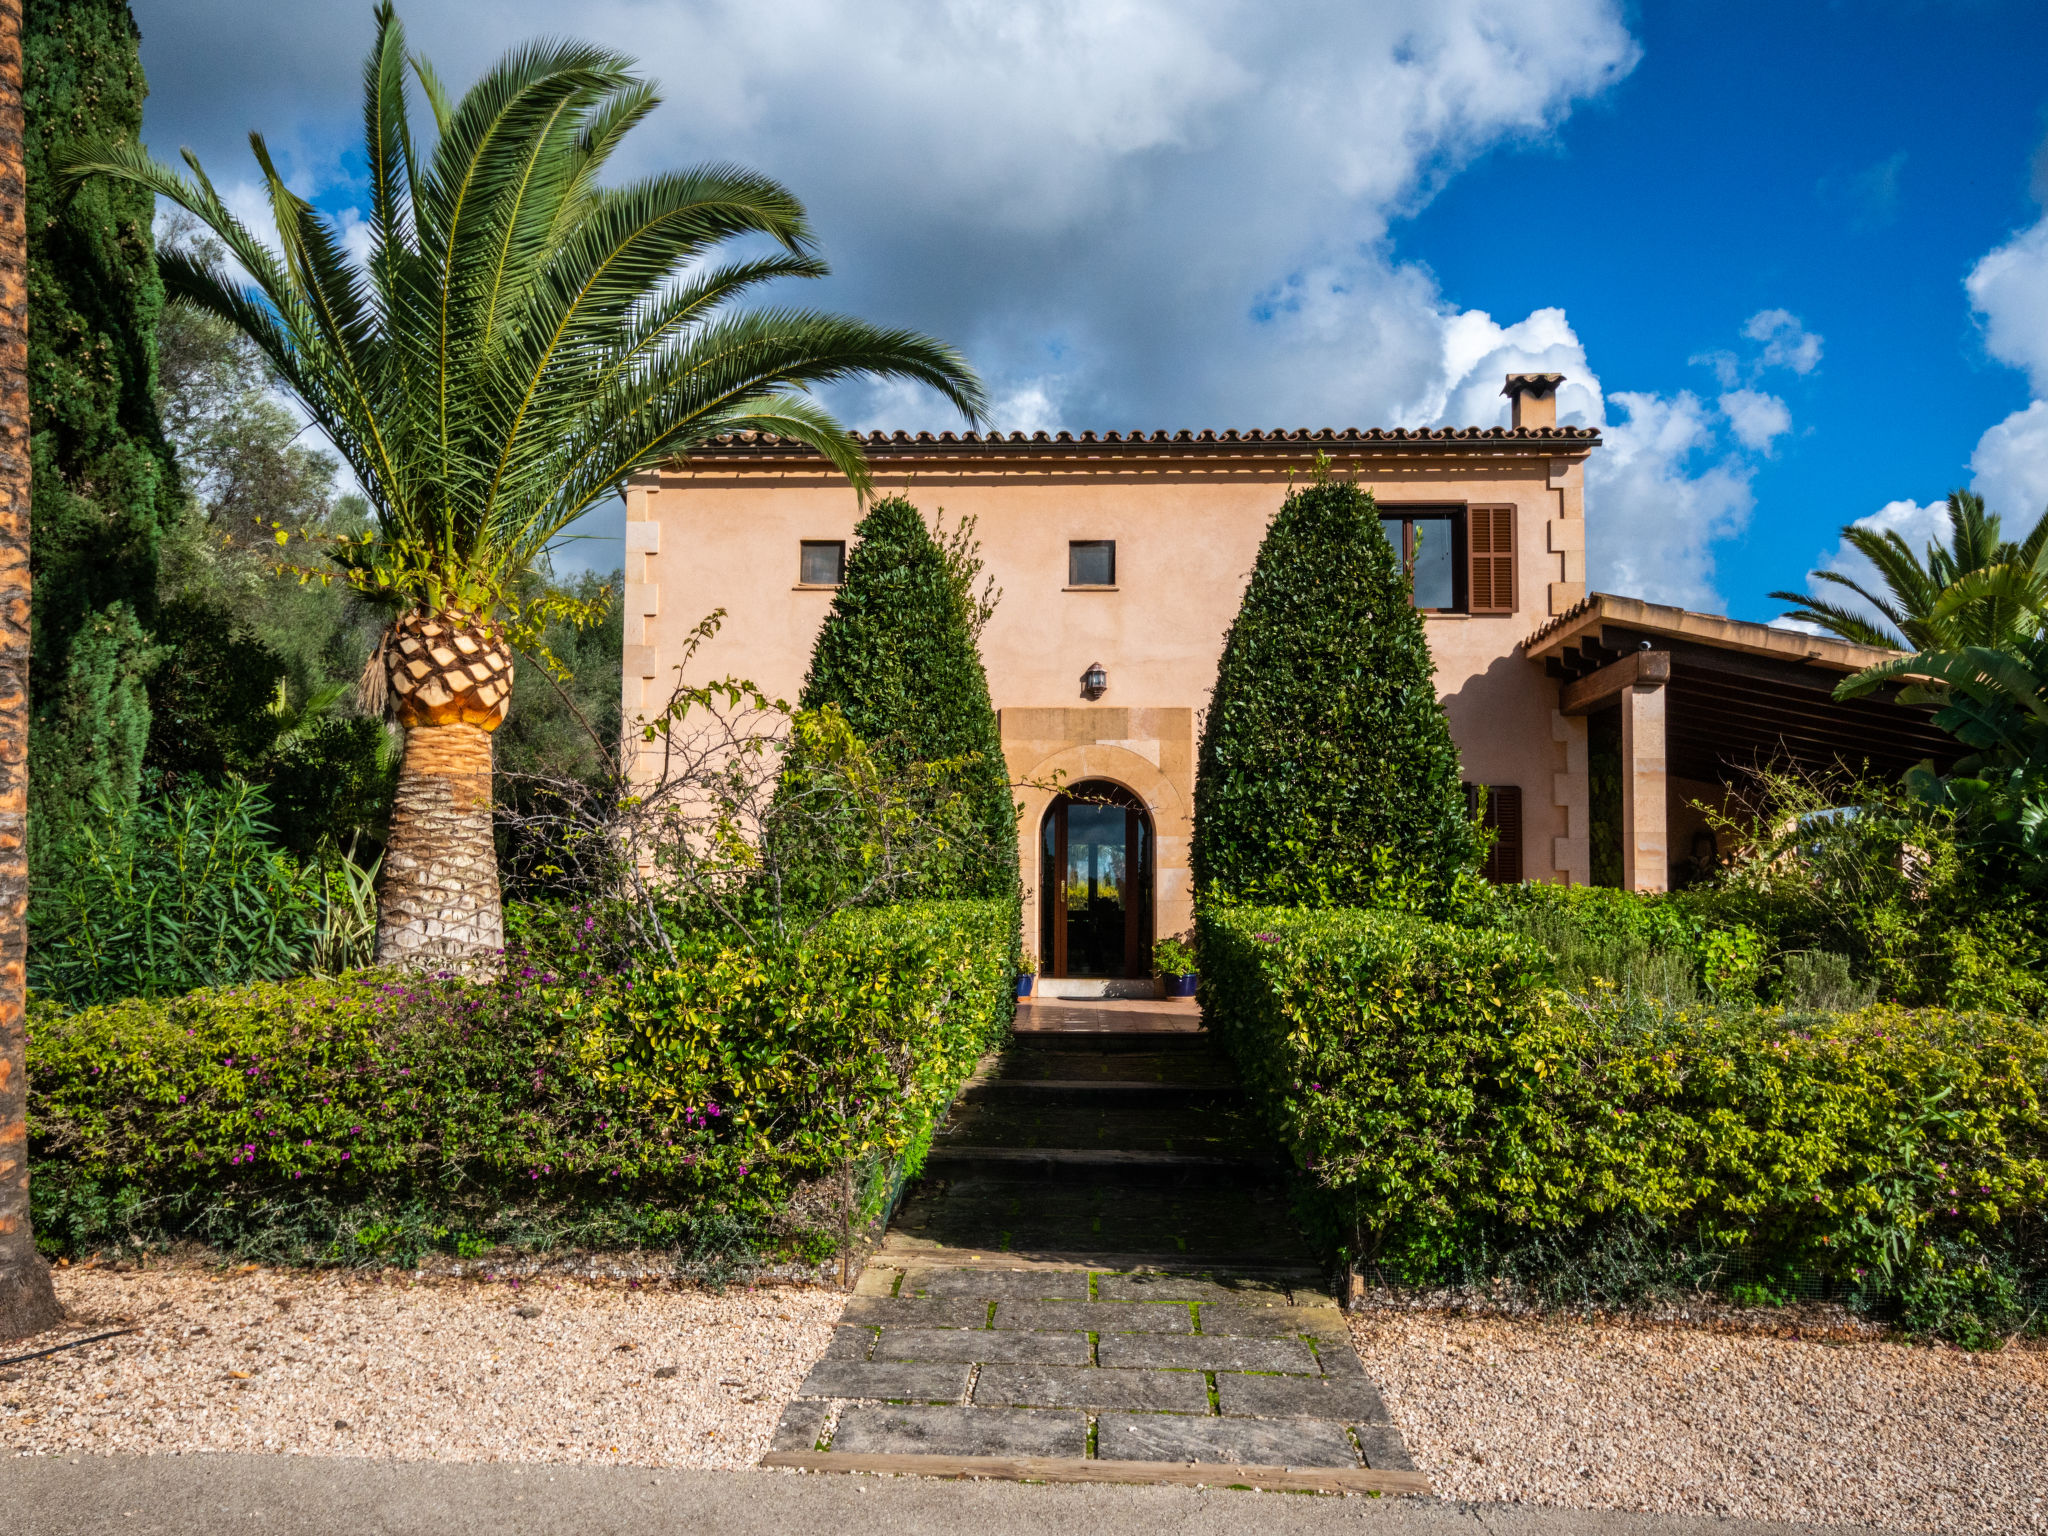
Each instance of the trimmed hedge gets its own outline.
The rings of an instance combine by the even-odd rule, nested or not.
[[[1190,867],[1200,899],[1328,907],[1397,906],[1446,915],[1476,883],[1479,844],[1464,801],[1458,754],[1437,691],[1424,627],[1371,495],[1352,482],[1323,478],[1288,495],[1263,540],[1239,611],[1228,632],[1199,747]]]
[[[1740,1250],[1899,1298],[1960,1256],[2004,1254],[2039,1272],[2048,1188],[2048,1029],[2017,1018],[1882,1006],[1840,1016],[1666,1009],[1629,997],[1577,1001],[1551,986],[1547,958],[1522,936],[1378,912],[1237,909],[1204,914],[1199,931],[1203,1004],[1265,1116],[1316,1190],[1337,1244],[1410,1280],[1436,1277],[1470,1251],[1502,1251],[1543,1233],[1593,1234],[1621,1223],[1713,1249]]]
[[[943,1107],[1013,1018],[1012,909],[1002,903],[934,903],[842,913],[807,944],[776,955],[705,944],[668,973],[563,974],[521,965],[491,985],[358,976],[259,985],[79,1011],[37,1008],[30,1029],[30,1136],[38,1239],[55,1251],[195,1236],[235,1250],[323,1263],[441,1246],[469,1253],[528,1233],[552,1241],[677,1244],[708,1220],[773,1232],[815,1256],[837,1244],[850,1172],[859,1216],[873,1214],[892,1171],[918,1163]]]
[[[917,895],[1019,901],[1017,809],[978,643],[977,600],[970,586],[979,566],[967,548],[950,551],[934,538],[918,508],[901,495],[875,501],[857,527],[841,585],[818,635],[799,703],[805,711],[837,705],[856,735],[890,765],[957,763],[944,786],[963,795],[971,826],[956,859],[932,861],[916,888]],[[834,886],[830,871],[820,871],[826,897]]]

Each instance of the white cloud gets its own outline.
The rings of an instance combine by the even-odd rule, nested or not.
[[[2048,401],[2038,400],[1989,429],[1981,438],[1972,457],[1973,487],[2016,533],[2027,529],[2048,505]]]
[[[2026,372],[2033,401],[1986,431],[1972,456],[1973,488],[2017,530],[2029,527],[2048,503],[2048,218],[2043,218],[1982,258],[1967,276],[1965,288],[1982,321],[1986,348],[1994,358]]]
[[[1973,305],[1983,317],[1986,348],[1994,358],[2026,372],[2035,399],[2048,397],[2048,219],[2043,219],[1981,258],[1964,283]]]
[[[1823,339],[1819,334],[1806,330],[1799,318],[1781,308],[1761,311],[1751,317],[1743,326],[1743,335],[1763,345],[1755,371],[1779,367],[1786,368],[1802,376],[1811,372],[1822,357]]]
[[[1724,605],[1713,583],[1713,546],[1742,532],[1753,508],[1752,467],[1733,455],[1714,456],[1718,439],[1711,410],[1689,391],[1671,397],[1619,391],[1610,398],[1627,416],[1607,429],[1604,446],[1587,471],[1589,577],[1593,588],[1716,612]]]
[[[1788,434],[1792,426],[1790,412],[1784,401],[1777,396],[1748,389],[1741,389],[1722,394],[1717,402],[1738,441],[1748,449],[1767,453],[1776,438]]]

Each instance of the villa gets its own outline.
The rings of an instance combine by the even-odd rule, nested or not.
[[[1486,820],[1497,829],[1488,877],[1665,889],[1715,851],[1699,803],[1719,804],[1745,769],[1776,758],[1823,769],[1839,761],[1889,774],[1956,749],[1925,715],[1882,696],[1843,705],[1830,697],[1836,681],[1889,652],[1586,590],[1585,470],[1601,434],[1556,422],[1557,374],[1509,375],[1510,427],[1296,431],[869,434],[863,441],[879,490],[906,492],[929,516],[970,517],[1002,599],[980,640],[1009,770],[1020,784],[1025,934],[1046,977],[1087,982],[1145,975],[1151,939],[1191,924],[1188,860],[1199,727],[1222,645],[1270,518],[1319,456],[1373,492],[1424,615],[1440,693],[1470,784],[1485,787]],[[859,509],[843,478],[804,444],[753,433],[724,439],[627,487],[625,718],[661,707],[693,626],[717,608],[728,612],[708,664],[794,699],[843,568]]]

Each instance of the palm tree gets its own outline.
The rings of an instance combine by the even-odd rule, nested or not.
[[[29,630],[30,431],[29,427],[22,30],[22,0],[0,0],[0,1339],[17,1337],[52,1326],[62,1317],[45,1263],[34,1245],[29,1200],[24,963],[26,951],[26,822]]]
[[[1887,589],[1883,596],[1833,569],[1812,571],[1811,578],[1850,590],[1877,611],[1891,628],[1887,629],[1850,608],[1809,595],[1779,590],[1768,596],[1796,606],[1782,618],[1804,621],[1854,643],[1915,651],[1977,645],[1994,647],[2033,633],[2039,624],[2022,593],[2030,581],[2048,590],[2048,511],[2020,544],[2003,540],[2000,515],[1987,511],[1981,497],[1959,489],[1946,498],[1951,529],[1948,547],[1932,543],[1918,556],[1897,532],[1850,525],[1840,530],[1844,542],[1871,561]],[[2026,578],[2017,585],[1998,581],[1985,588],[1981,573],[2009,567]]]
[[[731,165],[708,165],[611,188],[598,183],[611,154],[658,101],[623,56],[564,42],[535,43],[512,52],[456,102],[406,42],[390,4],[379,4],[364,93],[368,260],[352,262],[335,227],[285,186],[260,135],[251,136],[277,232],[273,250],[231,213],[189,151],[185,176],[132,147],[94,144],[67,171],[129,178],[196,216],[249,276],[247,284],[201,256],[171,252],[161,261],[169,289],[244,330],[351,468],[373,510],[373,533],[332,551],[344,575],[394,614],[366,673],[366,698],[386,703],[406,737],[382,882],[377,957],[383,963],[484,967],[501,944],[502,916],[491,830],[491,732],[504,720],[517,648],[547,661],[539,633],[551,613],[521,603],[519,583],[563,528],[637,472],[680,456],[716,434],[759,429],[810,443],[865,492],[869,480],[856,441],[805,393],[814,385],[864,374],[912,379],[935,388],[975,422],[982,416],[982,387],[954,350],[917,334],[787,307],[734,311],[738,297],[773,279],[825,275],[802,205],[777,183]],[[414,136],[407,96],[414,83],[433,114],[432,147]],[[778,249],[745,259],[717,260],[725,243],[761,235]]]

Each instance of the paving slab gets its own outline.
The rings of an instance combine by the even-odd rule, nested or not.
[[[947,1329],[915,1330],[884,1330],[872,1353],[875,1360],[1053,1364],[1080,1366],[1092,1364],[1091,1344],[1085,1333]]]
[[[1024,1409],[970,1409],[954,1407],[854,1407],[844,1410],[831,1446],[835,1452],[862,1454],[894,1454],[1082,1457],[1086,1453],[1087,1421],[1082,1413]]]
[[[1385,1404],[1374,1385],[1363,1377],[1328,1379],[1294,1376],[1217,1373],[1217,1386],[1221,1413],[1226,1416],[1273,1418],[1306,1418],[1380,1424],[1391,1422]]]
[[[1399,1429],[1384,1424],[1368,1425],[1353,1425],[1353,1431],[1364,1454],[1367,1466],[1374,1469],[1410,1471],[1416,1470]]]
[[[1291,1335],[1300,1332],[1304,1321],[1301,1309],[1280,1306],[1250,1307],[1232,1304],[1203,1304],[1200,1308],[1201,1330],[1204,1334],[1230,1336],[1269,1337]]]
[[[1300,1467],[1357,1467],[1360,1457],[1341,1424],[1216,1419],[1152,1414],[1102,1414],[1097,1421],[1097,1454],[1102,1460],[1228,1462]]]
[[[1102,1335],[1097,1360],[1105,1368],[1143,1367],[1225,1371],[1285,1372],[1307,1377],[1319,1374],[1315,1356],[1299,1340],[1145,1334]]]
[[[900,1292],[901,1296],[962,1297],[990,1300],[1061,1299],[1087,1301],[1090,1295],[1088,1270],[1029,1271],[951,1267],[907,1272]]]
[[[902,1327],[982,1328],[987,1326],[987,1302],[969,1297],[870,1297],[857,1295],[848,1300],[842,1315],[842,1322]]]
[[[1364,1378],[1367,1374],[1355,1348],[1347,1333],[1336,1337],[1314,1337],[1314,1344],[1322,1374],[1332,1378]]]
[[[829,1400],[800,1400],[788,1404],[771,1439],[771,1451],[806,1451],[815,1449],[828,1424],[833,1405]]]
[[[876,1336],[876,1329],[866,1326],[843,1326],[835,1328],[821,1359],[835,1361],[864,1361],[870,1358]]]
[[[1267,1282],[1141,1272],[1129,1274],[1106,1274],[1097,1276],[1095,1298],[1104,1301],[1183,1301],[1249,1305],[1285,1305],[1290,1298],[1286,1288]]]
[[[1000,1329],[1078,1330],[1102,1333],[1119,1332],[1192,1333],[1193,1326],[1189,1309],[1184,1305],[1141,1303],[1113,1303],[1027,1300],[1001,1302],[996,1307],[994,1327]]]
[[[828,1361],[815,1364],[798,1389],[798,1396],[812,1398],[903,1399],[930,1402],[959,1402],[966,1394],[970,1368],[965,1364]]]
[[[974,1405],[1015,1406],[1203,1414],[1210,1412],[1205,1376],[1194,1372],[1154,1370],[1107,1370],[1089,1367],[986,1365],[979,1372],[973,1395]]]

